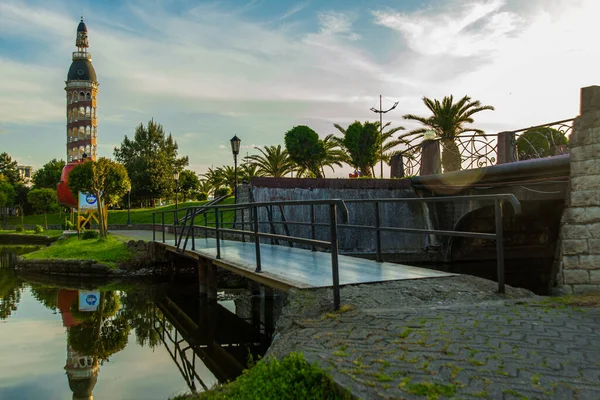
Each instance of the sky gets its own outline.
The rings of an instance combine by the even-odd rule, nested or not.
[[[110,157],[126,135],[132,137],[136,126],[152,119],[162,124],[179,144],[180,154],[189,156],[190,169],[202,174],[209,168],[233,163],[229,140],[236,134],[242,141],[241,156],[257,153],[256,146],[283,144],[284,133],[295,125],[308,125],[323,137],[336,131],[332,124],[348,125],[354,121],[375,120],[379,117],[368,109],[379,106],[379,95],[383,95],[383,109],[399,101],[397,108],[384,115],[386,120],[410,130],[418,126],[401,118],[405,114],[428,115],[421,97],[468,96],[496,108],[476,115],[475,125],[490,134],[575,117],[579,111],[579,88],[599,83],[600,47],[596,43],[600,33],[598,0],[309,0],[180,0],[0,0],[0,152],[7,152],[20,163],[38,168],[53,158],[66,159],[66,109],[65,80],[75,46],[76,29],[82,14],[85,19],[94,66],[100,83],[98,99],[98,156]],[[330,177],[343,177],[351,170],[344,168],[326,174]]]

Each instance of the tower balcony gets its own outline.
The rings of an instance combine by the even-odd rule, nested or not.
[[[82,59],[92,61],[92,54],[89,52],[88,52],[77,51],[72,53],[72,59],[75,60]]]

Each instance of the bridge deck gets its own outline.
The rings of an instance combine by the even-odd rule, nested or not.
[[[216,240],[212,238],[195,239],[195,250],[190,250],[192,246],[190,241],[185,252],[187,256],[198,259],[208,259],[218,266],[237,273],[253,280],[284,290],[291,288],[316,288],[332,286],[331,255],[328,253],[277,245],[261,244],[261,255],[262,273],[255,273],[255,243],[231,241],[227,240],[221,241],[221,258],[216,260]],[[339,255],[339,280],[341,285],[382,282],[386,281],[444,277],[456,275],[450,273],[386,262],[380,263],[370,260],[347,256]],[[164,243],[157,242],[173,252],[177,251],[175,240],[168,240]]]

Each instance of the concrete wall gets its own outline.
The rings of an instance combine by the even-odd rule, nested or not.
[[[256,202],[301,200],[336,199],[349,200],[379,198],[411,198],[418,197],[417,193],[411,188],[409,180],[322,179],[262,178],[254,178],[250,184],[251,198]],[[394,204],[382,204],[380,211],[382,226],[417,228],[425,228],[431,225],[428,215],[427,207],[416,203]],[[428,237],[421,234],[406,234],[382,233],[382,249],[384,253],[421,254],[429,243]],[[339,241],[340,251],[353,254],[372,253],[376,251],[375,231],[350,229],[339,227]],[[374,226],[375,222],[375,207],[373,203],[361,204],[348,202],[349,224]],[[311,222],[310,206],[284,207],[285,220],[292,221]],[[329,223],[328,206],[315,206],[316,222]],[[310,238],[310,227],[289,225],[290,235]],[[329,227],[317,227],[316,239],[329,241]],[[281,212],[274,207],[273,221],[281,221]],[[263,209],[260,214],[260,220],[264,222],[268,221],[267,212]],[[275,225],[275,232],[283,235],[284,231],[281,225]],[[263,222],[261,231],[270,232],[271,227]]]

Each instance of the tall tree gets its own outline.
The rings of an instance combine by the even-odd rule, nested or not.
[[[371,177],[373,168],[377,159],[377,155],[379,152],[379,134],[377,124],[369,122],[362,123],[357,120],[345,129],[337,124],[333,126],[342,133],[343,137],[334,139],[342,148],[345,152],[344,161],[357,170],[365,177]]]
[[[100,237],[106,237],[107,233],[107,216],[105,212],[105,207],[116,203],[127,193],[131,186],[127,171],[123,165],[106,158],[101,158],[97,161],[87,161],[74,167],[69,174],[69,186],[76,197],[79,192],[93,194],[97,200],[97,207],[99,219],[100,233]]]
[[[292,161],[297,165],[300,170],[309,171],[315,178],[323,178],[322,164],[326,154],[325,145],[319,138],[317,133],[307,126],[303,125],[292,127],[285,135],[285,143],[286,149]]]
[[[19,173],[18,169],[18,165],[17,161],[13,161],[11,156],[8,153],[4,152],[0,154],[0,172],[11,185],[14,185],[23,181]]]
[[[263,148],[256,148],[259,150],[260,154],[251,155],[245,158],[249,165],[257,167],[259,176],[272,177],[283,177],[294,170],[294,163],[290,158],[287,150],[280,145],[274,146],[266,146]]]
[[[35,189],[45,188],[56,189],[57,184],[59,183],[62,171],[65,165],[65,161],[63,160],[52,159],[41,168],[36,171],[33,175],[33,181]]]
[[[179,177],[179,190],[183,196],[183,201],[185,201],[198,191],[200,184],[199,179],[196,173],[188,169],[187,169],[180,172]]]
[[[250,182],[251,178],[255,177],[256,176],[260,176],[259,169],[256,165],[250,164],[243,164],[238,170],[238,184],[239,184],[244,181],[246,182]],[[241,174],[241,179],[240,177]]]
[[[455,103],[452,95],[444,97],[442,101],[423,97],[423,102],[432,114],[430,117],[424,117],[408,114],[404,116],[405,119],[421,122],[424,126],[401,136],[399,139],[404,140],[411,136],[421,136],[428,131],[433,131],[437,137],[441,140],[442,146],[442,165],[445,172],[461,170],[461,155],[456,140],[459,135],[470,132],[483,135],[484,131],[464,125],[474,123],[472,116],[476,113],[486,110],[494,110],[494,107],[487,105],[483,105],[478,101],[473,101],[469,96],[465,96]]]
[[[138,200],[149,200],[153,203],[155,198],[169,197],[174,193],[175,185],[172,172],[181,170],[189,164],[188,156],[178,158],[178,146],[170,134],[166,135],[162,125],[151,120],[146,126],[140,124],[136,129],[133,139],[129,139],[126,135],[120,147],[115,148],[114,152],[116,160],[124,164],[131,180],[136,184],[132,186],[132,197]]]
[[[27,194],[29,203],[31,203],[33,207],[36,211],[44,214],[45,229],[48,229],[47,218],[47,213],[57,209],[58,207],[58,201],[55,189],[44,188],[40,189],[33,189]]]

